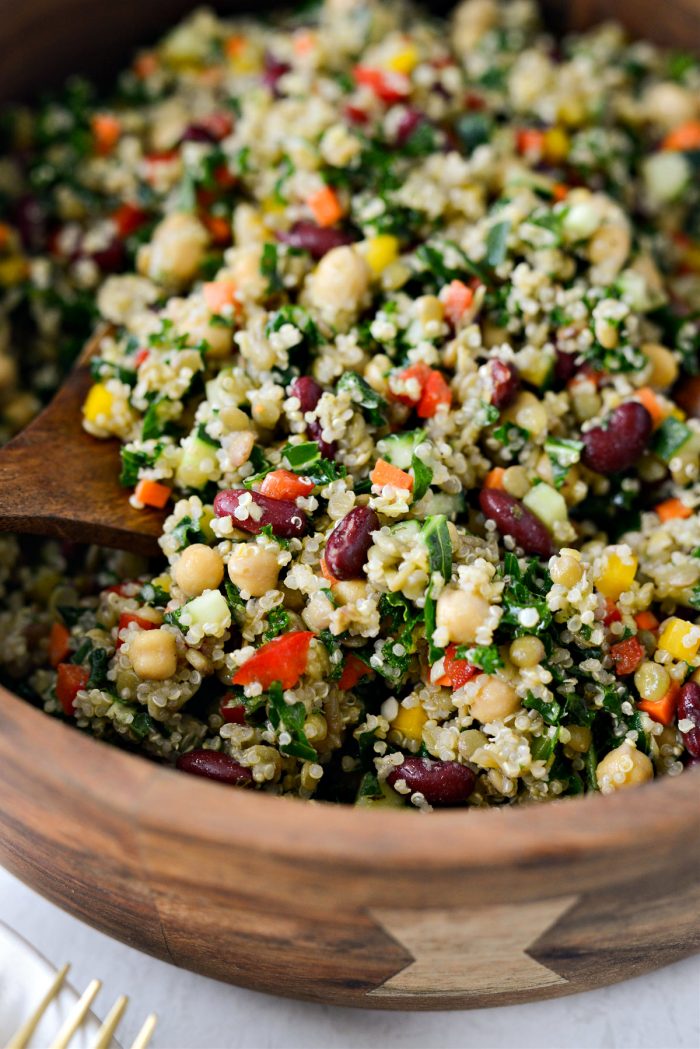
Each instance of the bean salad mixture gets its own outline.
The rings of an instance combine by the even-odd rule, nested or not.
[[[614,23],[559,41],[546,33],[531,0],[464,0],[445,21],[399,1],[330,0],[268,21],[224,20],[201,9],[136,58],[107,95],[74,78],[58,94],[4,114],[0,166],[0,440],[16,434],[46,401],[96,324],[103,325],[83,425],[95,437],[120,441],[124,499],[165,510],[160,559],[8,536],[0,537],[0,676],[12,690],[77,728],[195,774],[240,787],[368,806],[489,806],[616,790],[684,772],[700,760],[700,67],[696,57],[629,40]]]

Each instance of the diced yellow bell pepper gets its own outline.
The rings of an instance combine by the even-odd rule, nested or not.
[[[687,418],[686,414],[680,407],[676,406],[669,412],[670,416],[682,422]]]
[[[665,624],[658,641],[658,647],[672,655],[674,659],[686,662],[695,658],[700,647],[700,627],[677,617],[672,617]]]
[[[208,541],[218,541],[212,529],[211,524],[215,517],[213,509],[209,507],[205,507],[202,512],[199,522],[200,529],[203,533]]]
[[[378,276],[392,263],[397,259],[399,252],[399,242],[397,237],[387,234],[382,234],[367,240],[366,260],[373,273]]]
[[[165,573],[152,579],[152,585],[170,594],[172,584],[171,577],[166,573]]]
[[[400,705],[398,714],[391,723],[391,727],[402,734],[406,738],[419,742],[422,738],[422,731],[427,719],[427,715],[421,705],[408,708]]]
[[[404,75],[409,75],[418,63],[419,57],[415,47],[410,45],[395,54],[387,61],[387,68],[393,72]]]
[[[285,204],[279,199],[273,195],[271,195],[264,198],[261,203],[262,211],[266,214],[282,213],[285,209]]]
[[[83,408],[83,413],[86,420],[91,423],[97,423],[98,417],[110,414],[114,398],[112,394],[103,383],[96,383],[90,390],[85,401]]]
[[[562,128],[554,127],[546,131],[544,138],[544,152],[546,159],[553,163],[557,163],[565,159],[569,154],[571,143],[568,135]]]
[[[623,557],[613,549],[608,555],[602,572],[594,582],[600,593],[607,598],[616,601],[622,593],[629,589],[634,579],[638,564],[636,556],[629,554]]]

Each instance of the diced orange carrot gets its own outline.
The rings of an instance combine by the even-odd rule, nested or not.
[[[692,510],[678,498],[672,498],[657,504],[654,509],[657,515],[662,522],[666,522],[675,519],[685,519],[692,516]]]
[[[107,156],[112,152],[121,134],[121,124],[116,116],[106,113],[95,113],[92,118],[91,123],[95,152],[101,156]]]
[[[669,151],[687,151],[700,149],[700,120],[690,120],[678,126],[667,134],[662,143],[662,149]]]
[[[148,479],[142,479],[137,483],[134,493],[136,499],[144,505],[160,509],[164,508],[170,497],[171,493],[171,489],[165,485],[159,483]]]
[[[317,34],[310,30],[304,29],[294,34],[293,41],[293,49],[296,54],[300,56],[306,55],[314,49],[317,41]]]
[[[669,725],[673,723],[675,717],[678,695],[680,688],[679,684],[673,681],[667,693],[659,701],[641,700],[637,703],[637,708],[647,713],[651,718],[658,723],[665,725]]]
[[[504,488],[503,479],[505,473],[505,469],[501,467],[495,467],[487,474],[484,483],[484,487],[489,488],[494,488],[502,490]]]
[[[535,155],[539,156],[544,152],[545,144],[545,132],[540,129],[532,128],[525,128],[519,130],[516,135],[516,139],[517,151],[522,155]]]
[[[331,186],[325,186],[308,197],[306,202],[313,214],[318,225],[322,227],[329,227],[335,225],[343,215],[343,208],[337,194]]]
[[[69,653],[70,631],[61,623],[56,622],[52,624],[49,639],[49,660],[52,667],[56,667],[61,663],[65,661]]]
[[[474,292],[472,288],[461,280],[455,279],[442,291],[442,299],[444,307],[445,315],[453,326],[457,326],[463,315],[473,302]]]
[[[228,38],[225,43],[224,49],[228,57],[234,58],[240,55],[245,49],[247,45],[247,38],[239,33]]]
[[[262,483],[260,493],[271,498],[290,500],[310,494],[314,487],[314,482],[299,476],[291,471],[284,469],[277,469],[267,474]]]
[[[638,613],[634,616],[637,626],[640,631],[655,631],[659,626],[659,622],[657,618],[652,612],[646,610]]]
[[[379,459],[370,474],[370,478],[373,484],[382,487],[386,485],[390,485],[411,491],[413,487],[414,480],[411,475],[382,459]]]
[[[654,428],[658,427],[665,418],[667,413],[662,408],[654,391],[649,387],[644,387],[636,391],[635,397],[647,410],[651,416]]]
[[[432,370],[423,388],[422,395],[417,408],[419,419],[432,418],[443,405],[449,407],[452,401],[452,390],[440,371]]]
[[[563,183],[555,183],[552,187],[552,191],[555,202],[562,202],[567,198],[570,187]]]
[[[208,231],[214,244],[221,246],[229,244],[232,239],[232,230],[230,220],[222,216],[209,213],[205,213],[200,216],[202,222]]]
[[[233,280],[225,279],[204,283],[202,290],[206,305],[212,314],[221,314],[222,310],[227,306],[232,306],[236,304],[236,298],[237,286]]]

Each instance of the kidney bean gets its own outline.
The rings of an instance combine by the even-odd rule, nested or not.
[[[252,785],[253,779],[251,770],[241,765],[226,753],[202,749],[196,749],[181,755],[177,760],[176,766],[179,770],[195,775],[242,787]]]
[[[425,119],[425,115],[420,111],[409,106],[401,118],[396,129],[396,138],[398,146],[403,146],[410,138],[419,126]]]
[[[294,379],[291,383],[288,389],[288,394],[298,399],[300,403],[300,410],[303,412],[313,411],[321,398],[323,391],[321,386],[315,379],[310,376],[301,376]]]
[[[99,249],[88,253],[84,257],[90,257],[103,273],[114,273],[122,269],[126,260],[126,254],[123,242],[115,235],[105,246]],[[81,249],[80,254],[83,254]]]
[[[490,377],[493,390],[490,402],[497,408],[503,408],[512,402],[520,386],[520,378],[517,368],[513,364],[502,361],[494,358],[489,364]]]
[[[244,705],[238,702],[230,695],[226,695],[222,700],[220,706],[220,714],[225,722],[240,725],[246,725],[245,714],[245,709]]]
[[[652,431],[652,418],[647,409],[637,401],[628,401],[614,410],[603,425],[594,428],[581,435],[584,446],[581,458],[583,463],[590,469],[603,474],[616,473],[627,469],[635,463],[645,449]]]
[[[370,507],[360,506],[352,509],[336,526],[326,542],[325,559],[328,568],[335,578],[341,580],[360,578],[367,558],[367,553],[372,542],[371,533],[379,529],[380,523],[377,514]]]
[[[435,806],[453,806],[463,804],[472,792],[476,779],[474,772],[466,766],[453,761],[438,761],[420,757],[410,756],[404,758],[403,764],[395,768],[387,778],[389,784],[394,787],[399,780],[404,780],[412,793],[421,792],[428,803]]]
[[[278,80],[289,71],[291,67],[288,63],[278,59],[269,52],[266,52],[264,58],[264,68],[262,80],[265,85],[272,90],[275,95],[279,97]]]
[[[679,721],[686,720],[692,722],[693,726],[690,730],[681,733],[685,747],[692,758],[700,759],[700,685],[692,681],[683,685],[680,691],[677,710]]]
[[[300,220],[293,225],[289,231],[277,233],[278,240],[292,247],[308,251],[315,260],[319,260],[333,248],[353,243],[353,237],[339,229],[319,226],[311,220]]]
[[[535,554],[545,558],[551,556],[554,550],[550,534],[544,524],[517,499],[506,492],[493,488],[485,488],[480,493],[479,500],[481,509],[485,516],[494,521],[500,533],[505,536],[511,536],[526,553]]]
[[[336,442],[328,442],[323,439],[322,435],[323,427],[319,420],[314,420],[308,425],[307,432],[310,438],[318,443],[319,449],[323,458],[331,460],[335,460],[338,449]]]
[[[577,370],[576,357],[576,353],[569,353],[557,348],[556,352],[554,370],[554,378],[557,384],[564,385],[571,379]]]
[[[686,414],[690,418],[700,419],[700,376],[694,376],[690,377],[684,377],[682,383],[674,389],[673,395],[674,399]]]
[[[185,129],[179,140],[179,144],[185,142],[215,143],[217,138],[210,129],[199,123],[191,123]]]
[[[231,516],[235,527],[253,534],[259,534],[265,526],[270,525],[275,536],[285,538],[302,537],[308,529],[308,519],[292,500],[273,498],[254,491],[249,492],[244,489],[231,489],[218,492],[214,500],[214,511],[217,517]],[[259,517],[250,515],[246,507],[250,505],[247,496],[262,512]],[[242,507],[245,516],[240,517],[235,513]]]

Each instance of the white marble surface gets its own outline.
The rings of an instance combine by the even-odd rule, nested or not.
[[[58,910],[0,868],[0,918],[31,942],[56,966],[71,960],[73,984],[81,988],[95,975],[105,982],[94,1009],[101,1016],[120,992],[132,998],[121,1040],[126,1044],[151,1009],[161,1018],[153,1045],[158,1049],[340,1049],[391,1047],[409,1049],[700,1049],[700,956],[624,984],[555,1001],[498,1009],[445,1013],[384,1013],[324,1007],[273,998],[217,983],[147,957],[100,934]]]

